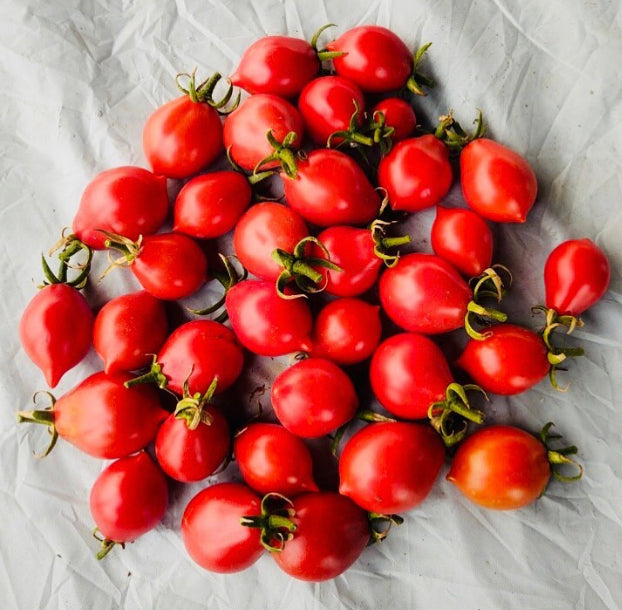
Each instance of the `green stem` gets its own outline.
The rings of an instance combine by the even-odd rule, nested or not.
[[[381,238],[380,243],[382,247],[387,249],[400,246],[405,245],[410,243],[411,239],[409,235],[403,235],[405,236],[389,237]]]

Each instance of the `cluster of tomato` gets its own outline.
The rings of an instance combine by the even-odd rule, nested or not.
[[[512,426],[488,426],[466,436],[469,422],[481,423],[484,414],[470,405],[470,391],[512,395],[529,389],[580,349],[556,347],[553,337],[582,323],[577,317],[606,292],[610,270],[604,254],[588,239],[567,241],[551,252],[544,270],[546,326],[540,333],[506,322],[506,315],[483,303],[501,300],[508,280],[506,268],[491,265],[494,241],[487,221],[523,223],[536,198],[536,177],[526,161],[507,147],[484,137],[481,119],[471,137],[448,114],[433,133],[414,136],[418,124],[409,98],[431,83],[418,69],[427,45],[413,55],[397,36],[383,27],[365,26],[350,30],[319,51],[317,34],[311,42],[280,36],[263,37],[247,50],[222,100],[212,98],[220,74],[197,85],[194,73],[177,77],[185,94],[154,111],[144,127],[144,151],[153,171],[126,166],[102,172],[86,187],[71,233],[59,245],[59,271],[55,274],[43,258],[46,282],[24,312],[20,328],[23,347],[52,386],[94,346],[105,366],[43,410],[19,412],[20,420],[48,424],[54,443],[59,435],[93,457],[116,460],[101,473],[91,491],[91,511],[103,542],[99,556],[157,526],[168,504],[166,475],[180,482],[200,481],[212,474],[233,455],[244,483],[219,483],[202,490],[187,504],[180,529],[191,558],[208,570],[230,572],[249,567],[267,548],[283,571],[306,580],[324,580],[339,575],[355,561],[369,541],[382,539],[391,523],[423,501],[432,488],[450,447],[457,445],[448,477],[471,501],[495,509],[519,508],[539,497],[553,473],[564,479],[578,478],[582,469],[569,457],[576,448],[550,449],[550,423],[538,438]],[[244,368],[244,348],[259,356],[304,355],[274,379],[270,397],[278,424],[250,420],[233,436],[225,413],[211,399],[234,385]],[[208,258],[200,241],[218,238],[232,231],[236,262],[225,256],[209,272],[225,286],[225,297],[198,314],[215,314],[217,319],[193,319],[169,332],[163,301],[188,298],[208,281]],[[431,237],[434,254],[395,252],[410,239],[390,234],[401,218],[442,202],[454,179],[449,153],[460,154],[460,182],[468,209],[438,207]],[[80,291],[87,281],[93,250],[109,249],[111,267],[128,265],[144,290],[112,299],[95,316]],[[302,439],[332,435],[336,452],[348,425],[357,417],[369,423],[348,438],[339,457],[339,491],[321,491],[315,482],[310,451]],[[442,351],[429,336],[465,327],[470,337],[457,363],[478,385],[457,383]],[[372,393],[391,416],[360,409],[358,391],[345,368],[368,361]],[[262,200],[250,205],[262,182],[278,174],[286,201]],[[158,233],[168,215],[167,179],[187,179],[174,202],[173,232]],[[307,295],[322,291],[335,296],[312,315]],[[226,151],[234,169],[200,174]],[[381,311],[401,330],[383,339]],[[551,465],[575,465],[578,475],[564,476]],[[252,95],[232,100],[234,84]],[[331,61],[335,72],[321,76],[322,62]],[[154,440],[156,463],[144,449]],[[303,153],[304,141],[317,146]],[[379,98],[370,112],[365,103]]]

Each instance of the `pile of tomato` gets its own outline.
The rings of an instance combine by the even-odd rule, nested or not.
[[[486,413],[471,404],[493,394],[512,395],[527,391],[548,375],[556,388],[555,369],[582,349],[565,346],[565,336],[582,324],[579,316],[606,293],[610,272],[606,256],[588,239],[567,240],[552,251],[544,268],[544,327],[538,331],[511,323],[498,308],[512,281],[508,268],[493,263],[492,223],[525,223],[537,196],[537,178],[526,160],[508,147],[485,137],[481,113],[473,134],[466,133],[449,112],[431,132],[419,127],[412,102],[433,84],[420,70],[428,44],[413,54],[395,34],[383,27],[363,26],[349,30],[320,50],[321,29],[311,42],[277,35],[262,38],[249,47],[219,100],[214,91],[223,86],[219,73],[199,83],[194,73],[177,76],[182,95],[157,109],[144,125],[143,148],[151,170],[124,166],[102,172],[86,187],[69,233],[56,245],[58,271],[43,257],[45,281],[22,315],[20,330],[22,345],[51,388],[94,347],[104,366],[63,395],[45,409],[19,412],[18,419],[48,425],[51,450],[59,436],[95,458],[113,460],[94,481],[89,502],[103,556],[115,545],[132,541],[158,525],[167,511],[169,481],[198,482],[226,468],[226,481],[205,487],[186,506],[180,527],[187,553],[202,567],[219,573],[245,569],[267,551],[287,574],[313,582],[333,578],[347,569],[371,542],[383,540],[390,527],[427,498],[446,459],[452,459],[447,478],[472,502],[491,509],[517,509],[540,497],[552,476],[575,481],[583,470],[571,457],[576,447],[554,448],[550,422],[538,436],[509,425],[480,426]],[[235,423],[227,391],[240,381],[249,353],[262,357],[296,355],[271,384],[271,410]],[[95,315],[83,294],[95,252],[107,250],[111,268],[128,266],[143,290],[111,299]],[[434,254],[408,251],[410,238],[400,232],[401,220],[437,205],[431,238]],[[222,299],[187,313],[185,321],[171,329],[165,304],[192,296],[209,281],[222,284]],[[465,349],[456,361],[450,363],[433,337],[450,332],[469,333]],[[455,179],[457,164],[466,208],[441,205]],[[312,454],[305,440],[330,436],[334,456]],[[169,218],[168,180],[184,181],[172,208],[172,230],[162,229]],[[339,472],[338,488],[327,483],[321,468],[332,460]],[[212,256],[213,246],[232,234],[233,252]],[[227,154],[232,169],[208,171]],[[381,407],[363,409],[371,392]]]

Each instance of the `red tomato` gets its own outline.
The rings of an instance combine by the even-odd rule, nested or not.
[[[401,257],[395,266],[386,270],[380,278],[379,287],[380,299],[384,310],[393,321],[405,330],[427,334],[435,334],[451,331],[463,326],[468,304],[473,298],[472,292],[468,285],[451,265],[444,260],[434,255],[419,253],[412,253]]]
[[[460,157],[461,184],[464,198],[470,207],[486,219],[499,222],[523,223],[535,201],[537,193],[537,183],[535,174],[525,159],[510,149],[490,139],[478,138],[469,143],[462,151]]]
[[[510,426],[496,425],[477,430],[459,446],[447,478],[472,502],[490,509],[505,510],[516,509],[527,505],[534,501],[544,492],[551,475],[551,468],[547,455],[547,449],[541,441],[524,431]]]
[[[371,305],[359,299],[351,298],[342,298],[331,302],[324,306],[316,318],[312,338],[313,343],[312,356],[328,359],[338,364],[347,365],[364,361],[372,355],[380,340],[382,329],[378,306]]]
[[[102,371],[90,376],[57,400],[51,410],[19,413],[19,420],[23,422],[43,423],[49,426],[51,431],[86,453],[95,457],[109,459],[124,457],[145,447],[155,436],[158,428],[168,414],[160,405],[158,394],[154,388],[145,386],[126,389],[124,383],[134,377],[125,373],[106,374]],[[48,452],[55,441],[54,437]]]
[[[410,104],[404,99],[392,97],[384,99],[374,106],[372,113],[374,121],[378,120],[378,113],[382,113],[384,117],[384,125],[395,128],[391,138],[393,142],[398,142],[410,137],[414,133],[417,123],[415,112]]]
[[[65,373],[81,361],[90,349],[92,338],[94,316],[83,295],[75,288],[66,284],[53,284],[44,287],[32,298],[23,313],[19,327],[21,344],[31,361],[42,371],[49,386],[54,388]]]
[[[303,118],[308,132],[312,140],[317,144],[325,147],[330,136],[337,131],[347,131],[353,114],[358,110],[356,122],[359,127],[363,124],[365,105],[364,95],[357,85],[339,76],[324,76],[313,80],[306,85],[301,94],[298,103],[298,107]],[[337,138],[332,141],[332,144],[338,144],[343,139]]]
[[[168,492],[166,478],[144,450],[137,454],[119,459],[108,466],[97,478],[90,492],[90,510],[98,529],[105,537],[98,558],[102,558],[116,543],[130,542],[154,528],[162,521],[168,507]]]
[[[431,427],[415,424],[395,422],[383,422],[368,425],[353,436],[344,448],[339,461],[340,484],[339,493],[349,497],[365,510],[385,514],[398,513],[412,509],[426,498],[433,486],[445,458],[445,448],[440,438]]]
[[[260,530],[241,525],[240,520],[243,516],[258,516],[261,512],[261,499],[244,485],[233,483],[221,483],[206,488],[193,497],[184,512],[181,524],[182,538],[187,551],[194,561],[202,567],[213,572],[228,573],[240,571],[249,567],[258,560],[264,551],[260,538]]]
[[[97,175],[87,186],[82,196],[78,210],[72,224],[73,231],[80,240],[91,248],[100,250],[105,248],[106,237],[99,229],[119,234],[135,242],[141,235],[148,235],[156,232],[165,221],[168,210],[168,199],[166,178],[152,173],[140,167],[125,166],[104,171]]]
[[[283,173],[285,199],[291,207],[299,213],[305,220],[320,226],[328,226],[340,224],[365,224],[374,219],[380,208],[380,197],[368,180],[360,166],[351,158],[337,150],[327,149],[321,149],[310,152],[306,160],[299,160],[296,178],[290,178]]]
[[[242,344],[253,353],[266,356],[278,356],[297,351],[311,351],[311,342],[309,337],[312,325],[312,317],[307,303],[302,299],[283,299],[277,293],[273,282],[265,280],[247,280],[234,285],[226,294],[226,307],[233,330]]]
[[[335,430],[353,418],[358,407],[358,399],[354,387],[347,374],[335,364],[325,359],[312,357],[298,362],[278,375],[272,385],[271,398],[274,412],[283,426],[292,433],[305,438],[317,438]]]
[[[447,387],[453,380],[448,364],[439,347],[427,337],[412,333],[402,333],[393,336],[382,342],[374,354],[370,368],[370,379],[373,391],[382,405],[393,414],[408,419],[420,419],[427,418],[430,404],[444,400]]]
[[[399,89],[406,84],[413,70],[413,57],[408,48],[398,36],[386,28],[379,26],[359,26],[346,32],[334,41],[327,45],[327,50],[343,52],[345,54],[333,59],[336,72],[340,75],[353,81],[364,91],[377,92],[384,92]]]
[[[386,189],[392,209],[410,212],[416,212],[437,204],[443,199],[451,187],[452,179],[452,171],[449,159],[449,150],[445,144],[433,135],[425,135],[419,137],[406,139],[396,144],[392,149],[381,161],[378,168],[378,181],[380,186]]]
[[[230,77],[232,84],[240,87],[252,94],[267,93],[286,98],[292,98],[299,94],[305,85],[319,73],[320,63],[315,50],[306,40],[283,36],[266,36],[253,43],[244,53],[236,70]]]
[[[279,493],[289,497],[305,491],[317,491],[318,487],[314,481],[312,471],[313,465],[310,453],[303,441],[281,426],[268,423],[251,423],[238,434],[234,441],[234,456],[244,481],[252,488],[261,493]]]
[[[143,130],[143,147],[145,155],[155,173],[171,178],[180,179],[190,177],[208,166],[217,159],[223,148],[223,128],[218,112],[207,103],[193,101],[188,95],[184,95],[165,104],[157,109],[148,117]]]
[[[164,304],[145,291],[118,296],[105,304],[96,317],[93,332],[93,342],[95,349],[103,360],[106,373],[137,370],[150,364],[152,360],[152,355],[158,351],[167,337],[168,325]]]
[[[233,241],[235,252],[242,265],[251,273],[263,279],[276,281],[283,269],[271,256],[276,247],[291,253],[298,242],[305,237],[309,235],[309,231],[302,217],[295,211],[289,207],[275,202],[262,202],[254,205],[245,213],[236,225]]]
[[[550,365],[547,357],[548,349],[539,335],[525,328],[510,324],[498,324],[487,330],[483,340],[470,340],[457,362],[460,367],[467,371],[476,384],[482,387],[485,391],[503,395],[514,395],[529,389],[543,379],[549,373]]]
[[[239,172],[233,171],[220,171],[197,176],[186,183],[179,193],[175,202],[174,213],[174,231],[183,233],[199,239],[206,239],[220,237],[233,229],[241,215],[251,202],[252,192],[247,178]]]
[[[167,381],[166,387],[177,394],[182,395],[184,384],[187,380],[190,394],[198,393],[205,394],[213,380],[217,379],[216,393],[223,392],[233,384],[241,373],[244,361],[243,353],[233,332],[218,322],[207,320],[195,320],[181,325],[170,335],[158,353],[157,366]]]
[[[552,251],[547,260],[544,271],[544,278],[546,293],[546,304],[548,308],[552,308],[560,315],[578,316],[597,302],[607,290],[610,278],[610,266],[605,254],[589,239],[565,241]]]
[[[438,205],[436,218],[432,226],[431,241],[435,254],[451,263],[458,271],[467,276],[473,277],[478,276],[491,265],[493,249],[493,238],[490,228],[484,219],[474,212],[466,209],[446,208]]]
[[[291,146],[296,149],[302,145],[304,130],[304,121],[296,108],[285,100],[270,94],[257,94],[248,98],[233,112],[227,117],[224,127],[224,144],[233,160],[242,168],[251,171],[263,160],[273,153],[273,148],[265,135],[270,130],[278,142],[282,142],[288,133],[295,132],[297,136]],[[278,166],[278,161],[263,165],[263,169]]]
[[[230,436],[228,423],[222,414],[212,405],[206,405],[201,412],[202,418],[195,429],[191,429],[190,423],[183,416],[172,414],[164,421],[157,434],[155,445],[156,458],[161,467],[167,475],[178,481],[185,482],[192,482],[201,480],[212,474],[225,459],[229,453],[230,443]],[[208,424],[206,418],[210,420]]]
[[[299,495],[293,500],[294,520],[296,528],[292,539],[286,542],[282,551],[271,554],[279,567],[288,574],[301,580],[317,582],[334,578],[349,568],[359,557],[369,541],[370,529],[366,514],[349,499],[336,493],[328,492],[312,492]]]

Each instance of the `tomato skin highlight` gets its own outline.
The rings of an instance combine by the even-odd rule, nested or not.
[[[373,391],[383,407],[396,416],[408,419],[427,419],[430,404],[445,400],[446,389],[453,381],[449,366],[440,348],[430,338],[413,333],[401,333],[390,337],[381,343],[372,358],[370,369],[370,379]]]
[[[359,403],[354,387],[348,375],[333,362],[320,358],[312,357],[298,362],[278,375],[272,385],[271,398],[274,411],[281,424],[292,433],[305,438],[317,438],[335,430],[353,418]]]
[[[475,277],[491,266],[493,250],[493,239],[491,230],[484,219],[471,210],[454,208],[446,208],[439,205],[437,209],[437,215],[431,229],[431,243],[435,254],[451,263],[459,272],[468,277]]]
[[[148,365],[152,360],[152,355],[160,349],[166,338],[168,330],[166,313],[163,303],[145,291],[141,291],[134,293],[126,294],[113,299],[105,304],[96,317],[93,332],[93,340],[94,348],[103,360],[106,373],[137,370]]]
[[[100,172],[88,185],[83,193],[78,210],[71,225],[78,239],[95,250],[104,250],[106,237],[100,230],[119,234],[133,241],[137,240],[140,235],[154,234],[164,223],[168,210],[167,182],[165,177],[139,167],[125,166]]]
[[[188,95],[184,95],[168,102],[158,108],[148,117],[143,130],[143,148],[145,155],[155,174],[177,179],[189,178],[214,162],[223,149],[223,130],[221,121],[217,111],[206,103],[193,102]]]
[[[551,469],[547,455],[547,450],[542,442],[527,432],[511,426],[496,425],[477,430],[459,445],[447,478],[451,482],[471,501],[486,508],[498,510],[511,510],[523,507],[535,501],[545,490],[551,475]]]
[[[422,502],[432,489],[445,458],[445,449],[441,438],[431,427],[418,424],[395,422],[382,422],[368,425],[356,433],[345,446],[339,461],[340,493],[350,498],[365,510],[385,514],[399,513],[410,510]]]
[[[373,118],[376,119],[376,113],[382,113],[385,118],[385,126],[394,128],[394,132],[390,137],[394,143],[401,141],[412,136],[415,130],[417,123],[416,115],[411,105],[406,101],[400,98],[386,98],[375,105],[371,113]]]
[[[288,574],[300,580],[318,582],[334,578],[349,568],[359,557],[368,543],[370,530],[366,514],[349,499],[337,493],[325,492],[312,492],[299,495],[292,501],[295,515],[292,519],[297,526],[292,539],[286,542],[283,551],[271,554],[278,566]]]
[[[512,150],[492,140],[485,138],[479,138],[469,143],[462,151],[460,157],[461,182],[464,199],[471,208],[483,217],[496,222],[515,223],[523,223],[535,201],[537,193],[537,180],[533,170],[524,158]]]
[[[175,200],[174,211],[174,231],[188,235],[195,238],[206,239],[219,237],[231,231],[251,201],[252,195],[250,184],[244,175],[235,171],[220,171],[201,175],[192,179],[183,186]]]
[[[310,452],[302,440],[281,426],[269,423],[251,423],[236,436],[234,443],[234,455],[242,476],[247,485],[261,494],[278,493],[291,497],[305,491],[318,491],[312,472],[313,465]]]
[[[287,36],[266,36],[256,41],[245,51],[235,72],[231,75],[230,79],[233,85],[238,86],[253,94],[265,93],[272,94],[285,98],[293,98],[301,92],[304,86],[318,74],[320,67],[320,62],[315,51],[307,41]]]
[[[525,328],[510,324],[497,324],[488,329],[483,340],[470,339],[456,363],[470,375],[474,382],[486,391],[502,395],[514,395],[527,390],[547,376],[550,366],[547,356],[548,349],[539,335]]]
[[[134,455],[117,460],[100,473],[91,490],[90,497],[90,510],[99,531],[108,539],[119,543],[130,542],[154,528],[163,520],[168,504],[168,492],[166,478],[144,450]]]
[[[196,563],[207,570],[220,573],[230,573],[244,570],[257,561],[264,551],[260,539],[260,530],[240,525],[240,519],[244,516],[258,516],[261,512],[261,499],[245,485],[234,483],[220,483],[206,488],[193,497],[184,511],[181,524],[182,538],[187,552]]]
[[[472,292],[468,285],[453,267],[448,262],[434,255],[419,253],[411,253],[401,257],[395,266],[384,271],[380,279],[379,286],[380,301],[384,310],[393,321],[405,330],[426,334],[443,333],[463,327],[468,304],[472,299]]]
[[[605,255],[590,239],[577,239],[564,242],[556,247],[547,258],[544,271],[544,279],[546,294],[546,306],[553,309],[560,315],[578,316],[597,302],[606,293],[610,279],[610,265]]]
[[[19,328],[21,344],[31,361],[42,371],[49,386],[54,388],[65,373],[79,363],[89,351],[92,341],[94,315],[83,295],[76,289],[66,284],[53,284],[44,287],[31,299],[22,315]]]

